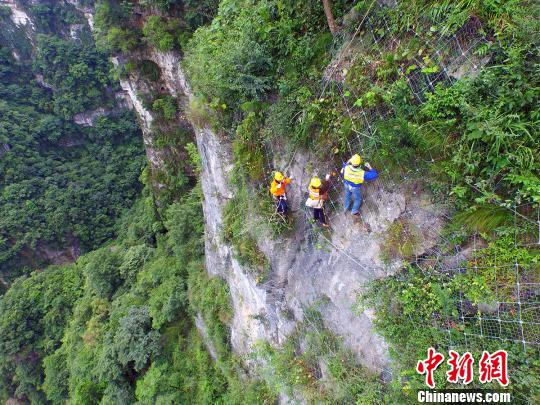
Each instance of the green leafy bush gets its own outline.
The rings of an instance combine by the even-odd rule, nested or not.
[[[153,15],[148,17],[143,27],[143,34],[146,41],[160,51],[168,51],[173,49],[178,46],[177,37],[176,39],[177,32],[180,28],[180,21],[176,19],[166,19],[159,16]]]
[[[233,142],[233,150],[235,161],[237,166],[237,170],[241,170],[243,175],[252,182],[259,182],[265,179],[265,159],[263,147],[260,143],[258,131],[260,130],[257,116],[254,112],[250,112],[243,121],[237,128],[235,138]]]
[[[122,51],[127,52],[131,50],[139,43],[140,31],[137,27],[129,24],[129,18],[133,15],[132,4],[128,2],[113,0],[101,0],[96,2],[94,18],[94,30],[96,45],[99,49],[114,52]]]
[[[135,49],[139,44],[138,40],[138,36],[133,31],[128,28],[125,29],[117,27],[111,27],[108,31],[104,40],[106,44],[105,49],[111,52],[115,53],[120,52],[127,53]]]
[[[152,110],[158,113],[160,117],[166,120],[171,120],[175,118],[177,113],[177,101],[173,96],[169,95],[164,95],[154,100],[152,104]]]
[[[223,225],[222,234],[225,241],[232,244],[237,258],[240,263],[247,266],[253,272],[257,282],[263,281],[270,271],[270,263],[258,246],[256,238],[251,234],[252,230],[246,222],[246,218],[249,216],[250,208],[247,191],[244,187],[240,187],[236,195],[228,201],[223,210]]]
[[[227,105],[229,111],[233,111],[246,101],[263,100],[266,93],[280,89],[283,96],[302,84],[301,76],[316,77],[319,73],[317,68],[323,65],[331,37],[324,29],[325,21],[321,3],[313,1],[301,4],[296,2],[278,2],[270,0],[255,3],[241,0],[229,0],[222,3],[218,15],[210,26],[198,29],[187,46],[184,63],[196,92],[210,101],[218,100]],[[342,10],[339,1],[336,10]]]
[[[152,322],[148,312],[148,308],[144,307],[139,308],[135,307],[130,307],[127,315],[119,319],[119,326],[114,335],[109,337],[110,342],[106,342],[112,352],[115,359],[125,368],[132,367],[135,372],[139,372],[143,370],[154,356],[159,352],[159,333],[151,328]]]

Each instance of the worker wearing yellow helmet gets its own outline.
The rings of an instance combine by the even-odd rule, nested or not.
[[[286,193],[286,186],[292,182],[293,178],[292,176],[286,178],[280,171],[276,171],[272,182],[270,186],[270,191],[275,200],[277,204],[276,211],[281,214],[286,214],[288,209]]]
[[[377,171],[371,167],[370,163],[365,163],[363,168],[361,167],[362,159],[357,153],[350,158],[348,162],[344,163],[341,172],[343,174],[345,189],[345,211],[348,211],[352,201],[352,213],[354,216],[358,216],[362,200],[360,189],[362,184],[366,181],[375,180],[378,176]]]
[[[313,208],[314,216],[314,220],[319,223],[324,227],[328,227],[324,212],[324,202],[328,197],[329,182],[330,176],[331,175],[327,174],[324,182],[316,176],[311,179],[310,184],[308,189],[309,195],[308,199],[306,201],[306,206]]]

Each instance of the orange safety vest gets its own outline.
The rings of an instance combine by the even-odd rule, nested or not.
[[[287,178],[282,181],[283,182],[278,182],[275,180],[272,181],[270,189],[271,194],[276,197],[283,196],[285,193],[286,185],[291,183],[292,179]]]

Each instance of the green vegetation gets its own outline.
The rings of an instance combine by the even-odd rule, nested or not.
[[[473,353],[504,348],[509,352],[512,389],[518,401],[539,400],[537,355],[520,343],[474,338],[479,325],[497,326],[499,333],[516,340],[535,335],[524,311],[521,337],[510,327],[478,322],[481,307],[515,300],[516,268],[496,265],[519,262],[531,283],[540,283],[538,254],[513,244],[518,237],[529,238],[528,229],[516,236],[505,206],[539,202],[538,71],[533,2],[524,1],[416,1],[372,10],[350,51],[352,56],[330,73],[326,68],[338,49],[347,44],[372,2],[332,1],[337,21],[355,8],[334,38],[328,31],[321,0],[226,0],[218,1],[167,0],[134,2],[98,0],[95,19],[97,49],[126,54],[152,47],[164,52],[181,51],[196,95],[189,114],[197,125],[208,125],[233,144],[235,189],[224,211],[223,239],[232,245],[237,258],[260,283],[268,276],[270,264],[258,246],[260,235],[282,234],[295,223],[280,218],[267,191],[269,171],[266,150],[281,154],[274,160],[284,166],[296,148],[308,148],[322,161],[338,163],[363,132],[364,157],[401,182],[409,175],[446,202],[456,215],[446,231],[452,241],[439,248],[443,253],[465,245],[472,231],[489,244],[454,272],[442,271],[439,257],[426,256],[386,279],[373,282],[359,299],[358,310],[374,308],[376,329],[386,338],[395,361],[392,380],[388,385],[356,364],[353,354],[325,326],[317,309],[304,309],[304,321],[279,349],[262,342],[254,355],[262,380],[247,377],[242,361],[231,354],[229,325],[233,315],[228,286],[221,278],[209,277],[205,270],[201,190],[194,180],[200,165],[188,128],[178,124],[178,101],[160,87],[161,73],[153,62],[132,57],[117,74],[145,79],[149,91],[139,96],[155,116],[152,137],[172,157],[160,171],[144,170],[140,180],[147,186],[130,212],[123,212],[137,197],[141,158],[140,135],[130,115],[122,112],[97,118],[94,128],[73,125],[73,114],[112,105],[113,84],[103,55],[86,42],[74,43],[51,36],[60,23],[76,23],[80,17],[73,10],[38,4],[31,8],[42,29],[32,70],[12,58],[13,45],[0,48],[0,154],[1,203],[0,268],[11,282],[23,264],[34,270],[43,263],[20,258],[43,242],[59,247],[75,237],[87,252],[75,264],[47,267],[16,280],[0,301],[0,401],[13,397],[33,403],[274,403],[282,393],[312,402],[345,403],[412,403],[424,379],[413,370],[429,346]],[[436,49],[436,41],[459,33],[464,26],[483,40],[469,52],[479,71],[466,77],[440,78],[455,56],[447,49]],[[411,260],[420,236],[404,218],[392,224],[381,253],[386,260]],[[33,82],[35,72],[55,89],[51,92]],[[439,388],[448,386],[441,368],[435,376]],[[2,44],[15,31],[1,30]],[[163,185],[158,205],[155,184]],[[3,25],[10,15],[0,8]],[[50,11],[59,16],[47,22]],[[23,44],[21,55],[30,54]]]
[[[263,361],[261,373],[268,383],[269,387],[277,394],[286,393],[291,399],[299,394],[310,403],[344,403],[373,404],[383,400],[384,386],[377,376],[359,366],[355,359],[354,354],[344,348],[340,339],[332,334],[324,325],[320,313],[314,308],[306,308],[305,313],[305,319],[287,339],[281,347],[277,349],[272,347],[266,342],[261,342],[253,357]]]
[[[321,71],[330,58],[325,53],[333,39],[325,28],[326,22],[321,2],[265,1],[257,2],[233,0],[220,2],[218,15],[209,26],[199,28],[186,47],[184,63],[198,97],[192,106],[190,115],[200,125],[206,124],[232,138],[238,191],[233,199],[227,204],[224,229],[225,240],[232,242],[239,260],[254,269],[257,280],[263,280],[268,270],[267,260],[257,246],[256,239],[262,224],[274,235],[282,234],[293,227],[293,218],[286,219],[276,214],[274,204],[267,191],[268,174],[264,143],[279,139],[287,142],[291,136],[291,129],[296,132],[295,115],[301,103],[315,93]],[[341,16],[344,10],[343,2],[335,2],[336,15]],[[250,220],[254,212],[263,213],[264,221]],[[275,95],[279,96],[277,103],[272,105],[267,99]],[[257,197],[248,199],[248,193]]]
[[[109,94],[115,90],[104,56],[87,44],[83,46],[51,36],[39,36],[34,72],[13,60],[9,47],[2,47],[0,71],[4,133],[0,132],[3,157],[2,178],[7,184],[0,195],[9,215],[2,218],[2,271],[18,261],[18,252],[46,241],[61,246],[69,229],[86,249],[101,247],[78,258],[75,264],[47,267],[16,280],[0,300],[0,401],[14,398],[33,403],[191,403],[274,403],[276,399],[262,382],[250,379],[230,352],[229,322],[232,318],[229,293],[224,280],[209,278],[204,268],[203,225],[200,188],[192,181],[201,164],[188,127],[177,124],[177,100],[161,91],[145,95],[147,107],[155,112],[156,121],[152,129],[156,147],[167,148],[172,157],[158,173],[145,168],[140,178],[146,186],[132,210],[123,212],[139,192],[137,180],[142,166],[140,133],[131,114],[120,111],[96,118],[93,128],[72,124],[73,115],[91,109],[115,106]],[[126,52],[142,43],[137,30],[129,31],[130,4],[100,1],[96,18],[100,46],[113,52]],[[140,74],[143,79],[158,84],[160,73],[153,61],[135,61],[120,74]],[[156,181],[166,185],[157,208],[151,184]],[[39,73],[55,91],[49,91],[35,84],[32,73]],[[203,339],[196,329],[194,318],[199,317],[206,331]],[[210,10],[209,2],[191,6],[196,10]],[[208,353],[217,353],[217,362]],[[2,274],[16,277],[16,272]]]
[[[130,23],[129,19],[132,12],[132,4],[128,2],[112,1],[104,0],[106,1],[97,1],[95,5],[95,13],[94,18],[96,45],[99,49],[111,52],[122,52],[126,53],[136,48],[140,42],[141,33],[139,28]]]
[[[185,63],[195,90],[207,99],[208,103],[222,110],[221,114],[228,128],[235,128],[239,123],[232,116],[245,102],[264,101],[269,94],[279,92],[280,96],[288,101],[285,105],[294,111],[299,107],[294,101],[301,101],[313,93],[320,77],[320,72],[328,60],[325,52],[331,42],[331,36],[325,28],[325,20],[321,2],[313,1],[301,3],[289,1],[281,2],[271,1],[253,2],[237,0],[221,1],[218,16],[209,27],[200,28],[188,45]],[[342,2],[336,2],[336,10],[343,10]],[[265,117],[269,106],[264,107]]]
[[[149,16],[144,25],[143,30],[143,34],[145,39],[148,43],[150,45],[161,51],[169,51],[180,45],[178,42],[179,38],[175,38],[175,34],[179,29],[181,24],[180,20],[176,19],[168,20],[162,17],[154,15],[155,16]]]
[[[538,385],[530,382],[540,378],[537,356],[534,348],[529,346],[524,350],[522,343],[503,340],[479,338],[480,321],[484,328],[489,328],[489,316],[481,314],[478,304],[489,304],[496,300],[500,302],[515,302],[515,268],[511,265],[505,268],[496,264],[519,262],[521,267],[526,270],[528,279],[538,283],[540,277],[538,256],[522,248],[513,248],[510,238],[502,238],[491,243],[488,248],[479,251],[478,256],[466,263],[468,271],[463,273],[443,274],[435,265],[409,266],[394,276],[373,282],[366,293],[360,297],[358,306],[359,312],[368,306],[375,309],[375,326],[390,345],[391,355],[400,363],[393,384],[400,403],[416,402],[416,389],[425,387],[424,377],[417,374],[415,370],[418,360],[426,357],[426,349],[432,346],[446,353],[448,346],[461,354],[469,350],[477,360],[481,355],[483,350],[492,351],[503,349],[509,352],[509,373],[512,377],[512,393],[517,402],[536,401],[540,396]],[[517,338],[512,323],[493,321],[500,334],[509,338]],[[435,372],[437,388],[456,388],[448,382],[443,370]],[[526,339],[534,338],[536,332],[524,313],[523,333]],[[500,307],[501,316],[512,316],[505,309]],[[481,386],[475,378],[473,386]],[[460,316],[466,316],[465,321],[459,320]],[[488,319],[479,321],[481,315]],[[492,388],[501,388],[495,383]],[[482,384],[483,389],[490,387]]]
[[[152,106],[152,110],[157,113],[160,118],[167,120],[172,120],[176,117],[177,109],[177,102],[174,97],[168,95],[167,95],[154,99]]]
[[[10,382],[7,377],[11,375],[17,375],[18,386],[24,391],[27,386],[35,385],[35,381],[40,381],[43,377],[43,373],[40,363],[40,353],[52,353],[62,338],[64,329],[71,318],[74,305],[81,298],[83,291],[83,278],[76,265],[69,265],[62,267],[51,267],[45,272],[33,274],[30,278],[17,280],[11,287],[0,303],[1,316],[0,325],[1,336],[0,349],[0,377],[0,394],[2,401],[6,399],[6,388]],[[35,389],[23,393],[31,402],[39,402],[41,396]]]
[[[234,139],[245,140],[244,131],[234,130],[238,126],[243,127],[251,112],[241,108],[247,102],[267,101],[270,95],[279,95],[276,102],[263,104],[259,112],[260,129],[248,139],[250,145],[276,141],[298,143],[321,150],[328,160],[333,160],[333,151],[346,152],[346,144],[352,135],[352,130],[362,131],[366,120],[356,111],[347,115],[347,105],[365,108],[385,108],[397,111],[396,117],[372,122],[378,137],[366,138],[364,148],[369,159],[387,167],[394,173],[404,172],[418,161],[419,154],[431,163],[422,168],[452,190],[457,201],[470,204],[478,187],[488,200],[495,198],[503,201],[520,191],[520,198],[538,202],[539,164],[534,151],[538,149],[537,122],[538,79],[534,69],[534,39],[535,23],[520,2],[514,1],[499,6],[474,2],[445,3],[425,15],[423,2],[380,9],[392,23],[389,34],[381,27],[379,18],[368,18],[365,29],[384,37],[375,44],[372,34],[364,34],[364,48],[355,49],[354,63],[345,70],[347,92],[329,85],[324,98],[317,98],[321,70],[326,66],[331,38],[324,28],[320,2],[301,4],[268,1],[253,3],[233,0],[221,3],[220,14],[210,27],[199,29],[189,44],[185,62],[195,90],[214,108],[227,133],[236,132]],[[478,58],[489,55],[492,67],[481,70],[476,78],[458,80],[450,86],[439,85],[434,93],[419,89],[426,102],[418,105],[406,78],[418,73],[428,79],[440,71],[436,61],[424,56],[422,66],[417,65],[418,55],[430,55],[433,32],[451,34],[468,21],[473,12],[483,19],[484,29],[502,40],[480,48]],[[260,166],[250,171],[260,172],[263,165],[252,145],[247,159]],[[416,32],[427,32],[425,43],[404,34],[413,25]],[[391,35],[404,37],[396,50],[390,43]],[[360,15],[368,9],[366,1],[355,5]],[[334,8],[343,12],[347,8],[337,1]],[[392,50],[381,56],[376,52],[387,47]],[[238,162],[246,162],[245,153]],[[498,194],[492,195],[496,184]]]
[[[0,5],[0,17],[2,18],[6,18],[11,16],[12,12],[11,8],[7,7],[9,6],[2,5],[1,7]]]
[[[250,202],[246,187],[239,187],[235,196],[228,201],[223,210],[223,228],[222,232],[224,241],[231,244],[234,248],[236,256],[240,264],[245,265],[253,274],[257,282],[263,281],[268,275],[270,271],[270,263],[264,254],[259,248],[257,244],[256,235],[253,235],[249,225],[246,221],[248,215]]]
[[[188,1],[145,1],[136,3],[112,0],[96,1],[95,28],[96,43],[98,47],[118,56],[119,65],[115,70],[116,76],[123,79],[129,79],[136,83],[145,82],[144,86],[138,86],[137,96],[145,108],[152,113],[153,118],[151,130],[152,147],[164,162],[159,169],[154,165],[145,171],[144,175],[152,186],[159,210],[175,201],[195,184],[194,175],[184,145],[192,139],[191,126],[179,112],[179,100],[167,90],[160,68],[152,59],[152,53],[146,56],[144,52],[151,49],[163,52],[180,50],[196,27],[197,22],[202,23],[212,18],[212,12],[215,2],[209,1],[200,2]],[[198,18],[194,18],[194,13],[203,13]]]
[[[115,53],[127,53],[145,46],[149,46],[161,51],[181,50],[196,28],[211,21],[217,11],[218,0],[149,0],[139,1],[136,5],[131,2],[116,0],[97,0],[96,4],[95,23],[96,42],[99,48]],[[133,12],[135,7],[143,11],[144,17]],[[158,15],[153,15],[156,9],[162,12]]]
[[[438,84],[434,92],[426,91],[424,103],[417,105],[405,79],[415,80],[417,54],[430,54],[433,41],[428,33],[425,44],[407,38],[389,55],[394,71],[401,70],[407,76],[381,79],[380,66],[373,72],[373,50],[367,48],[350,69],[347,78],[352,93],[364,100],[372,94],[383,94],[381,101],[386,106],[396,110],[397,117],[377,124],[379,144],[368,141],[371,159],[389,163],[393,167],[407,167],[420,156],[430,163],[425,170],[451,192],[460,209],[468,208],[472,203],[480,209],[496,200],[500,202],[516,200],[539,202],[539,163],[535,152],[540,146],[537,131],[538,115],[534,106],[538,100],[538,77],[534,70],[535,50],[533,35],[537,22],[529,18],[524,2],[513,1],[499,6],[445,2],[444,11],[435,6],[427,15],[415,8],[418,4],[403,3],[398,11],[391,9],[387,11],[393,22],[391,35],[400,35],[417,19],[416,33],[437,21],[437,31],[452,33],[466,23],[473,24],[471,12],[483,17],[483,29],[501,39],[498,43],[489,42],[475,50],[477,55],[470,55],[479,63],[481,57],[490,57],[490,64],[475,77],[456,80],[450,85]],[[424,58],[423,76],[429,79],[434,71],[426,69],[435,64],[433,60]],[[362,78],[366,76],[376,82],[374,89]],[[410,20],[398,16],[400,12],[410,16]],[[439,63],[445,63],[443,54]]]
[[[398,219],[393,222],[387,230],[386,237],[381,247],[381,256],[384,261],[388,263],[397,259],[404,260],[409,260],[413,259],[415,251],[417,248],[420,241],[420,236],[413,223],[405,219]]]
[[[55,114],[67,119],[71,118],[74,114],[100,107],[112,107],[112,100],[106,96],[105,90],[109,87],[116,87],[109,75],[110,65],[105,55],[97,52],[91,44],[83,47],[79,44],[52,36],[38,35],[37,40],[38,51],[34,61],[35,73],[41,74],[45,82],[54,88],[54,95],[52,101],[52,109]]]
[[[72,24],[84,24],[84,16],[76,9],[74,5],[68,3],[50,2],[34,2],[26,0],[20,2],[23,6],[25,11],[31,19],[38,32],[55,35],[57,35],[68,26]],[[90,30],[86,27],[81,27],[79,34],[79,39],[84,43],[92,43]],[[83,0],[82,3],[87,0]]]
[[[111,27],[103,40],[102,49],[112,52],[118,52],[127,53],[135,49],[139,44],[139,39],[137,36],[137,34],[128,28]]]
[[[71,247],[87,252],[114,236],[114,223],[123,210],[130,205],[139,192],[139,176],[143,163],[143,151],[141,135],[132,113],[116,109],[111,92],[117,88],[109,76],[110,67],[105,55],[97,52],[91,43],[77,43],[54,36],[39,34],[37,38],[34,66],[26,60],[16,61],[11,52],[12,38],[0,38],[0,153],[0,208],[2,215],[0,222],[0,272],[7,283],[16,277],[48,263],[52,253]],[[93,110],[98,108],[113,109],[108,114],[94,117],[92,127],[79,126],[72,121],[75,114]],[[51,90],[39,84],[35,75],[39,75]]]
[[[376,7],[368,13],[371,1],[357,1],[341,32],[333,38],[327,31],[320,2],[221,0],[218,15],[210,26],[199,28],[186,47],[185,65],[198,99],[192,111],[200,126],[205,123],[232,141],[238,190],[225,211],[224,235],[233,246],[240,261],[256,262],[259,222],[251,214],[262,212],[269,224],[272,217],[271,200],[266,211],[268,172],[264,150],[285,154],[273,158],[282,165],[289,153],[299,147],[315,152],[321,160],[331,162],[349,154],[349,147],[362,146],[365,158],[384,170],[383,176],[399,183],[416,182],[447,203],[455,219],[446,229],[455,244],[465,246],[470,233],[480,231],[484,240],[502,240],[482,253],[486,258],[495,253],[509,263],[519,260],[528,270],[527,276],[539,283],[536,257],[525,249],[514,249],[512,218],[506,208],[518,204],[538,204],[540,185],[538,90],[538,22],[532,1],[398,2],[397,7]],[[428,346],[473,351],[476,356],[482,348],[505,347],[512,358],[511,371],[520,378],[529,372],[533,375],[513,385],[519,398],[538,398],[532,383],[537,362],[525,362],[530,353],[517,344],[469,338],[463,343],[463,335],[479,325],[435,325],[442,316],[457,317],[456,293],[471,306],[493,303],[497,283],[493,272],[494,260],[487,260],[483,270],[470,263],[466,272],[449,275],[434,265],[438,258],[426,257],[426,267],[407,266],[394,277],[374,283],[364,298],[366,305],[376,308],[378,330],[389,342],[397,363],[396,376],[386,395],[391,403],[407,403],[422,380],[413,370]],[[269,367],[270,384],[276,392],[287,387],[307,398],[320,400],[319,378],[314,377],[316,367],[296,362],[298,344],[287,342],[281,351],[265,346],[261,348]],[[386,260],[411,260],[420,237],[406,220],[393,223],[381,253]],[[350,57],[345,56],[324,83],[322,96],[320,79],[332,56],[331,51],[347,45],[365,14],[364,26],[350,46]],[[346,2],[333,2],[337,20],[350,9]],[[451,41],[468,50],[467,62],[451,49]],[[525,229],[519,237],[529,241],[532,229]],[[496,274],[511,285],[511,273]],[[451,252],[455,245],[441,246],[442,252]],[[356,134],[365,134],[361,146]],[[506,329],[506,337],[512,338],[514,332]]]
[[[228,289],[222,280],[208,277],[203,265],[203,225],[200,188],[196,187],[178,202],[170,205],[163,214],[163,223],[157,218],[148,192],[120,222],[118,239],[103,247],[79,258],[76,264],[49,268],[16,282],[0,302],[0,399],[5,400],[12,395],[35,402],[49,401],[57,404],[68,400],[78,403],[121,403],[138,401],[182,403],[186,402],[205,403],[213,402],[237,403],[245,400],[251,403],[273,403],[273,397],[262,384],[239,378],[235,359],[230,356],[228,324],[231,318]],[[199,313],[206,326],[209,341],[203,341],[191,320]],[[206,344],[214,346],[220,360],[215,364],[205,349]]]

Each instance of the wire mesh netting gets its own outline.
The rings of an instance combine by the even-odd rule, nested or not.
[[[487,61],[479,50],[488,43],[479,20],[474,16],[469,18],[461,28],[450,34],[443,32],[423,36],[413,29],[399,35],[395,34],[379,2],[372,2],[350,38],[336,52],[336,56],[325,75],[319,96],[320,100],[328,93],[338,96],[331,101],[350,119],[351,133],[327,160],[330,164],[319,169],[321,177],[324,172],[334,173],[325,205],[326,216],[331,223],[343,214],[343,184],[338,180],[341,167],[356,152],[369,161],[374,150],[385,141],[379,138],[378,128],[398,116],[398,111],[387,103],[376,104],[353,102],[362,98],[344,78],[343,72],[356,62],[361,52],[368,69],[378,64],[407,41],[421,41],[422,51],[412,56],[412,62],[406,67],[398,66],[396,71],[384,73],[404,78],[416,103],[421,104],[437,86],[448,86],[464,75],[474,76]],[[540,341],[540,272],[538,268],[524,266],[519,262],[501,262],[483,269],[474,264],[479,251],[476,247],[477,232],[473,233],[474,254],[460,263],[449,264],[449,257],[459,257],[461,247],[444,237],[437,221],[441,217],[448,223],[451,219],[446,210],[430,211],[429,207],[408,205],[403,213],[402,218],[411,218],[421,210],[426,217],[433,219],[432,226],[427,229],[428,237],[438,240],[437,244],[419,257],[415,257],[411,264],[446,281],[458,274],[472,274],[481,271],[486,283],[495,293],[491,300],[482,304],[474,304],[461,290],[455,293],[444,314],[433,313],[433,323],[447,334],[449,347],[459,340],[467,344],[468,340],[487,338],[518,342],[524,345],[538,345]],[[524,247],[540,247],[540,208],[538,204],[528,203],[513,206],[499,201],[491,201],[514,218],[514,245]],[[435,164],[437,157],[420,155],[417,161],[401,168],[397,175],[387,167],[377,168],[380,176],[369,188],[368,193],[376,193],[410,185],[412,195],[416,193],[417,180],[425,178],[430,164]],[[329,248],[340,253],[365,272],[372,273],[356,252],[345,249],[314,224],[310,238],[322,238]],[[270,140],[264,143],[268,173],[274,172],[273,159],[276,154],[274,141]],[[311,209],[304,206],[303,201],[298,201],[294,210],[304,212],[306,222],[313,222]],[[283,167],[284,171],[294,163],[297,153],[295,148],[287,165]],[[363,214],[373,208],[363,205]],[[272,280],[269,280],[267,288],[272,289]],[[471,183],[471,189],[480,193]],[[275,213],[278,220],[285,220]],[[397,148],[391,152],[399,153]]]

